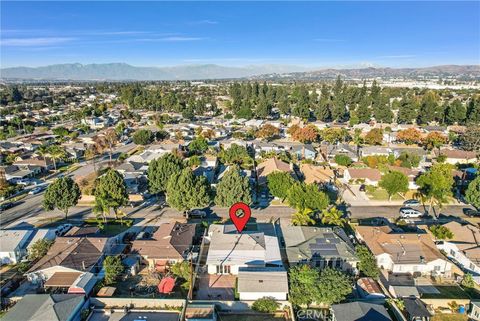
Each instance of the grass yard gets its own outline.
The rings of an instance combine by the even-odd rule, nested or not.
[[[426,299],[430,298],[435,299],[433,298],[452,299],[463,299],[478,298],[479,294],[475,289],[468,290],[464,290],[459,286],[435,286],[440,293],[436,294],[430,293],[425,293],[421,296]]]
[[[468,317],[464,314],[436,314],[429,320],[434,321],[467,321],[468,319]]]

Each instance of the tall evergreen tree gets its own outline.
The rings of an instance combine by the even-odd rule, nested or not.
[[[357,116],[360,123],[368,123],[371,119],[371,112],[369,106],[369,102],[368,97],[365,96],[360,102],[356,110],[356,116]]]
[[[225,174],[222,178],[217,186],[216,194],[215,199],[215,204],[221,206],[228,207],[238,202],[242,202],[246,204],[250,204],[252,200],[251,197],[251,192],[250,183],[248,177],[242,176],[238,166],[234,164]]]
[[[456,99],[445,107],[445,120],[447,124],[451,125],[456,123],[458,124],[462,124],[465,122],[467,114],[467,110],[460,100]]]
[[[422,124],[427,124],[437,119],[438,105],[436,97],[434,93],[435,92],[429,91],[422,98],[422,99],[419,110],[417,119],[417,123]]]

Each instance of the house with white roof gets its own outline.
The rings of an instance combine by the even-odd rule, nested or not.
[[[0,230],[0,264],[15,264],[21,261],[27,254],[27,246],[30,240],[30,237],[33,231],[31,230]]]
[[[229,274],[238,275],[240,268],[251,267],[249,268],[283,267],[278,241],[273,224],[267,223],[259,223],[253,228],[247,226],[243,232],[239,234],[234,225],[230,224],[224,225],[214,224],[210,225],[205,241],[209,243],[209,248],[206,263],[208,270],[208,274]]]

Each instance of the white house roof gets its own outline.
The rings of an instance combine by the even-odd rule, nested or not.
[[[246,292],[269,293],[288,293],[288,283],[287,272],[282,268],[240,268],[238,276],[238,293]]]
[[[9,252],[13,251],[20,245],[27,240],[29,236],[32,232],[32,230],[0,230],[0,252]]]

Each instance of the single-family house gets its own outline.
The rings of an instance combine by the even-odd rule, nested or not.
[[[267,181],[267,176],[271,173],[277,171],[289,173],[291,174],[293,178],[298,179],[296,174],[293,169],[292,165],[285,162],[275,157],[268,159],[261,163],[257,165],[256,171],[257,173],[258,184],[261,185],[265,184]]]
[[[436,150],[432,151],[437,158],[440,154],[446,157],[445,162],[453,165],[458,164],[465,164],[474,163],[478,162],[478,157],[477,159],[478,152],[472,151],[468,151],[456,149],[445,148],[440,150],[441,151]]]
[[[300,144],[302,145],[297,145],[293,146],[290,152],[295,155],[296,155],[297,159],[303,159],[314,160],[316,156],[317,153],[314,147],[310,144]]]
[[[412,190],[415,190],[419,188],[417,184],[416,185],[416,181],[417,177],[422,173],[418,170],[416,170],[404,167],[399,166],[395,166],[389,165],[388,168],[391,171],[395,171],[403,173],[408,179],[408,188]]]
[[[232,224],[221,225],[217,224],[210,225],[205,241],[208,242],[209,246],[206,263],[208,270],[208,274],[229,274],[238,275],[239,271],[241,267],[255,267],[259,268],[268,267],[283,267],[278,241],[273,224],[267,223],[262,224],[258,223],[255,228],[251,228],[247,227],[242,233],[238,233],[236,227]]]
[[[385,299],[385,295],[381,289],[380,286],[377,281],[372,278],[368,277],[362,277],[364,278],[359,278],[356,283],[356,289],[359,296],[364,299],[368,300],[372,300]]]
[[[329,144],[327,145],[323,144],[320,148],[322,155],[324,155],[325,161],[329,162],[333,165],[335,164],[334,160],[336,155],[342,155],[347,156],[353,160],[354,162],[358,161],[359,157],[359,152],[357,146],[350,145],[342,143],[336,144]]]
[[[217,315],[215,307],[215,304],[188,304],[185,310],[185,321],[217,321]]]
[[[452,263],[442,255],[435,245],[429,234],[425,233],[417,233],[395,232],[388,226],[375,227],[369,226],[358,226],[356,229],[356,237],[367,246],[376,258],[377,264],[380,268],[397,274],[424,275],[451,277]]]
[[[392,321],[392,320],[388,312],[382,304],[377,304],[365,302],[355,301],[355,302],[336,304],[332,305],[330,309],[331,313],[331,320],[334,321]]]
[[[307,264],[321,269],[329,267],[352,273],[356,271],[359,260],[355,253],[354,248],[345,232],[341,228],[321,227],[299,226],[282,225],[280,229],[281,233],[280,240],[281,245],[285,248],[287,258],[289,266],[294,266],[300,264]]]
[[[449,239],[439,240],[436,244],[438,249],[442,250],[446,255],[448,257],[455,261],[459,266],[476,276],[480,276],[480,229],[476,226],[468,224],[462,224],[456,221],[452,221],[442,225],[452,232],[453,237]]]
[[[468,312],[468,316],[471,320],[476,321],[480,321],[480,301],[476,301],[472,300],[470,303],[470,306]]]
[[[407,298],[403,299],[405,310],[404,308],[404,312],[408,321],[429,321],[432,315],[428,310],[425,305],[420,299],[416,298]]]
[[[343,178],[343,182],[347,184],[358,184],[362,183],[373,186],[377,186],[382,176],[381,172],[377,169],[367,168],[348,168],[344,171]]]
[[[288,288],[288,279],[286,270],[282,267],[276,267],[254,268],[248,267],[250,268],[240,268],[237,279],[237,290],[240,300],[252,301],[265,297],[270,297],[276,300],[287,300]]]
[[[21,261],[27,254],[27,246],[29,243],[33,230],[0,230],[0,264],[15,264]]]
[[[333,170],[324,166],[318,166],[311,164],[306,163],[300,165],[300,170],[303,174],[304,182],[307,184],[313,184],[311,183],[320,184],[332,184],[335,178],[335,174]]]
[[[361,157],[376,156],[388,156],[393,153],[392,149],[386,147],[376,146],[365,146],[360,149],[360,153]]]
[[[2,317],[2,321],[57,321],[75,321],[80,320],[80,314],[85,305],[85,296],[76,294],[27,294],[17,303]]]
[[[134,240],[132,244],[131,253],[140,256],[143,261],[152,269],[164,272],[169,266],[178,262],[182,262],[190,257],[192,247],[194,243],[196,228],[196,224],[184,224],[177,222],[173,223],[163,223],[153,234],[152,238]]]

